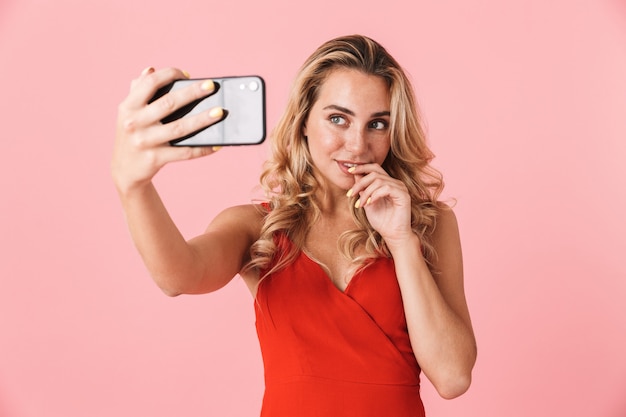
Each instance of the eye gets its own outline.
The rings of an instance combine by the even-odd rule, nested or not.
[[[342,125],[346,124],[346,121],[344,117],[337,115],[331,115],[329,118],[330,122],[337,125]]]
[[[387,122],[384,120],[375,120],[370,123],[370,128],[376,130],[385,130],[388,126],[388,122]]]

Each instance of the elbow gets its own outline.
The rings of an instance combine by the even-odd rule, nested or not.
[[[434,384],[436,389],[438,393],[442,398],[450,400],[458,397],[465,393],[469,388],[471,384],[471,374],[469,373],[466,375],[457,376],[448,378],[444,381]]]
[[[162,286],[159,287],[163,293],[164,294],[169,297],[176,297],[184,293],[181,292],[173,288],[165,287],[160,287]]]
[[[159,279],[155,278],[154,280],[161,291],[168,297],[176,297],[185,294],[201,294],[213,292],[225,285],[225,283],[216,283],[206,282],[206,280],[190,278],[192,274],[187,274],[185,279],[172,279],[171,277],[163,279]]]
[[[440,372],[434,374],[430,379],[435,389],[442,398],[450,400],[461,396],[469,390],[472,380],[472,372],[474,360],[471,363],[463,366],[439,369]]]
[[[464,394],[469,390],[472,380],[472,373],[476,360],[477,352],[475,343],[473,349],[469,350],[468,354],[463,362],[451,367],[441,369],[442,372],[438,374],[433,383],[439,395],[445,399],[454,399]]]
[[[154,281],[158,287],[162,292],[164,294],[169,297],[176,297],[180,295],[185,293],[185,291],[178,282],[174,280],[164,279],[157,276],[153,276]]]

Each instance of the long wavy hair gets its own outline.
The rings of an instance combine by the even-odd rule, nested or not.
[[[427,145],[411,83],[399,64],[379,43],[365,36],[355,35],[333,39],[320,46],[304,63],[294,81],[285,111],[271,136],[271,154],[265,165],[259,180],[270,201],[259,239],[251,246],[251,259],[245,269],[258,268],[268,275],[291,263],[303,248],[309,228],[321,213],[316,197],[319,184],[314,175],[315,170],[303,131],[309,112],[318,98],[320,88],[331,72],[338,68],[354,69],[369,75],[381,76],[388,83],[390,94],[390,150],[382,166],[390,176],[400,180],[407,186],[412,202],[412,229],[419,236],[426,261],[431,265],[436,256],[431,239],[439,209],[437,200],[443,188],[442,175],[429,164],[434,156]],[[351,204],[355,228],[342,234],[339,239],[338,250],[353,262],[355,270],[366,265],[373,258],[390,255],[383,239],[370,225],[363,210],[358,210]],[[293,243],[287,251],[279,250],[277,236],[286,236]]]

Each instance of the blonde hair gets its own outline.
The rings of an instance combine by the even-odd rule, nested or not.
[[[259,238],[251,247],[251,260],[245,269],[258,268],[268,275],[291,263],[303,248],[307,232],[320,213],[315,194],[319,186],[314,174],[315,169],[303,133],[303,126],[325,80],[334,69],[343,68],[359,70],[366,74],[380,76],[388,83],[390,94],[390,126],[391,148],[382,166],[390,176],[400,180],[407,186],[412,202],[412,229],[420,238],[425,259],[430,265],[436,256],[431,239],[439,209],[437,199],[443,188],[442,174],[429,165],[434,156],[427,146],[411,83],[398,63],[380,44],[365,36],[355,35],[333,39],[323,44],[306,60],[294,81],[285,111],[272,135],[271,152],[259,179],[269,199],[269,206]],[[366,265],[368,261],[379,256],[391,256],[382,238],[370,225],[363,210],[353,209],[352,214],[356,224],[355,229],[343,233],[339,239],[338,250],[354,262],[355,269]],[[276,238],[281,232],[294,243],[289,251],[278,253]],[[356,256],[357,248],[365,248],[363,256]]]

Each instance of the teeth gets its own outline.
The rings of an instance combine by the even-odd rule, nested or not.
[[[358,164],[344,163],[345,166],[350,167],[356,167],[357,165]]]

